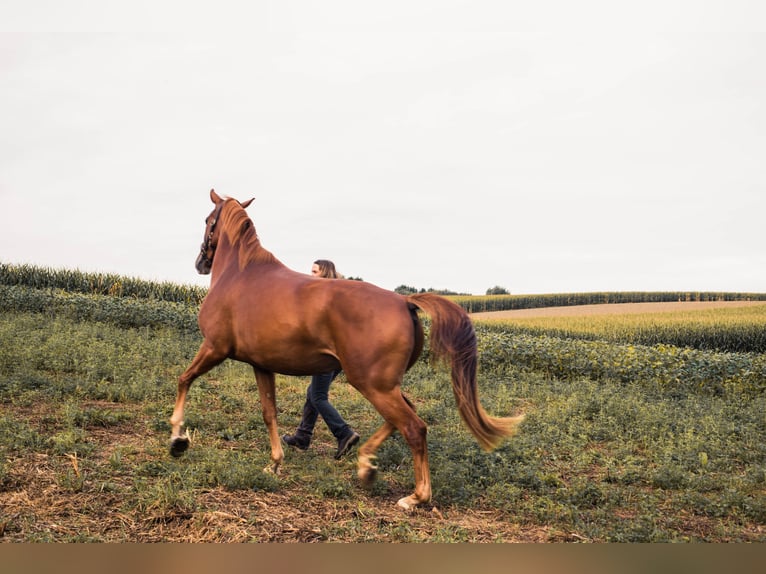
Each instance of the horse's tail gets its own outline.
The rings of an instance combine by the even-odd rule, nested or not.
[[[442,297],[432,293],[422,293],[408,296],[407,300],[431,316],[430,351],[434,359],[448,361],[452,372],[453,391],[461,417],[482,448],[489,450],[493,449],[506,437],[513,435],[524,416],[499,418],[489,416],[479,402],[476,377],[478,357],[476,334],[470,317],[460,306]]]

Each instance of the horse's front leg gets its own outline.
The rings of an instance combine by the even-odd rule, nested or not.
[[[181,430],[184,424],[184,411],[187,394],[192,383],[196,378],[210,370],[222,362],[226,358],[215,351],[207,342],[203,342],[191,364],[178,379],[177,395],[174,409],[170,421],[172,427],[170,452],[173,457],[180,457],[189,448],[189,436]]]
[[[284,458],[284,454],[279,437],[277,423],[277,414],[275,390],[275,376],[273,372],[264,371],[254,368],[261,404],[263,419],[267,427],[269,435],[271,450],[271,464],[264,470],[278,474],[280,469],[280,466]]]

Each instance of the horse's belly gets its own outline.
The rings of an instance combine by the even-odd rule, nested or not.
[[[253,349],[249,352],[243,350],[237,353],[234,358],[241,361],[249,363],[260,369],[281,374],[295,376],[304,376],[333,371],[341,368],[340,362],[334,356],[305,350],[291,350],[285,354],[284,349],[277,352]]]

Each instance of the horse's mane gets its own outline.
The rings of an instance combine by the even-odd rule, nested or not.
[[[243,270],[251,262],[263,263],[277,261],[272,253],[262,247],[254,225],[244,208],[235,200],[231,199],[226,201],[219,216],[222,229],[226,234],[231,246],[238,246],[239,252],[238,257],[240,270]]]

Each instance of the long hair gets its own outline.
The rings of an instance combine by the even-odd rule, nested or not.
[[[313,262],[318,266],[320,271],[319,277],[326,278],[334,279],[341,278],[341,275],[337,272],[334,264],[332,261],[324,259],[319,259]]]

